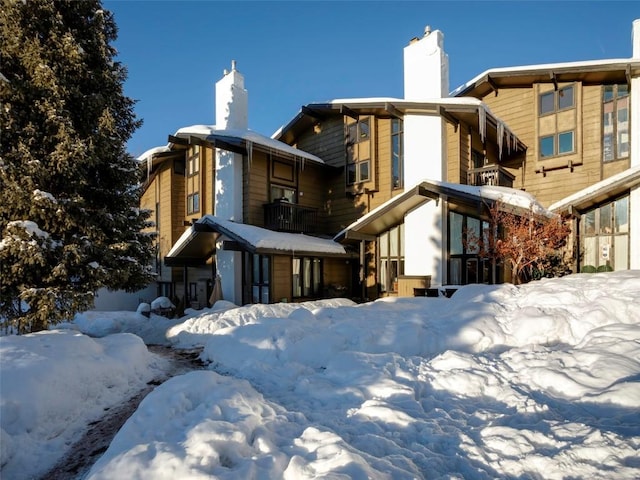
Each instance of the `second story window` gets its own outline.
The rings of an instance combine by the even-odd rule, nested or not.
[[[542,115],[552,113],[574,107],[574,89],[573,84],[559,89],[541,94],[539,98],[539,114]]]
[[[603,91],[603,161],[606,162],[629,157],[629,90],[627,84],[623,85],[616,85],[604,86]]]
[[[404,174],[403,169],[404,168],[403,161],[403,121],[399,119],[392,119],[391,124],[391,151],[392,159],[391,157],[392,165],[391,164],[392,172],[392,189],[398,189],[403,188],[403,178]]]
[[[564,155],[577,153],[576,136],[576,87],[574,83],[553,90],[541,91],[538,96],[538,158],[542,160]]]
[[[369,181],[372,177],[371,173],[370,156],[370,122],[368,116],[347,125],[346,152],[346,174],[347,184],[352,184]]]
[[[199,196],[199,192],[194,192],[196,193],[189,194],[187,197],[187,214],[192,214],[200,211]]]
[[[187,174],[190,176],[195,175],[199,173],[200,161],[200,149],[198,145],[193,145],[189,151],[189,155],[187,163]]]

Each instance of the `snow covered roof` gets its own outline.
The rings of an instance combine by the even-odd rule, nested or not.
[[[475,90],[483,85],[483,91],[479,93],[483,95],[500,87],[504,88],[529,85],[539,82],[556,82],[581,81],[586,84],[607,82],[611,83],[627,81],[627,75],[635,76],[640,75],[640,59],[626,58],[628,59],[611,59],[567,62],[505,67],[488,69],[454,90],[449,95],[458,96],[468,95],[471,90]]]
[[[204,263],[214,252],[216,243],[220,238],[230,240],[240,245],[241,249],[254,253],[269,254],[293,254],[327,256],[343,256],[347,254],[345,248],[334,240],[321,238],[308,235],[273,231],[253,225],[238,223],[211,215],[205,215],[194,223],[176,242],[165,258],[167,265],[187,264],[191,265]]]
[[[325,163],[322,159],[312,154],[305,152],[280,141],[260,134],[249,129],[218,129],[213,125],[193,125],[178,129],[173,137],[187,139],[191,137],[195,137],[205,141],[214,141],[219,138],[229,142],[246,144],[249,151],[255,146],[259,146],[270,152],[274,151],[283,154],[304,160],[309,160],[321,164]],[[169,142],[166,146],[156,147],[148,150],[138,157],[138,160],[142,162],[156,154],[171,151],[173,142]]]
[[[480,135],[483,140],[487,136],[497,144],[501,155],[506,148],[507,154],[524,152],[527,147],[509,128],[503,121],[494,114],[486,104],[476,98],[468,97],[429,98],[414,100],[408,100],[390,97],[371,97],[367,98],[356,98],[336,99],[321,103],[314,103],[303,106],[300,112],[285,126],[281,128],[272,136],[292,144],[295,140],[297,132],[309,128],[309,117],[313,123],[324,116],[339,114],[351,116],[364,115],[374,115],[378,117],[394,117],[401,118],[406,115],[417,114],[425,114],[440,115],[449,121],[456,123],[462,121],[470,125],[477,124]]]
[[[566,211],[574,208],[580,211],[601,203],[629,189],[640,185],[640,166],[635,166],[601,181],[591,185],[549,206],[549,210],[556,212]]]
[[[431,200],[439,199],[441,195],[445,195],[452,201],[458,200],[475,203],[485,201],[494,202],[499,201],[511,207],[516,211],[525,212],[532,212],[538,215],[550,216],[554,215],[539,203],[534,196],[526,192],[508,187],[486,186],[471,186],[426,179],[374,209],[344,229],[335,236],[334,240],[339,241],[350,238],[356,238],[360,235],[376,235],[400,223],[408,212]]]

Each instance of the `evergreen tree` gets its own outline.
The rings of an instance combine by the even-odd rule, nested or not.
[[[67,1],[47,0],[1,0],[0,23],[0,318],[23,332],[40,330],[92,307],[95,291],[101,287],[134,291],[145,286],[151,280],[152,238],[142,230],[148,226],[149,212],[139,210],[140,185],[138,164],[126,151],[126,143],[140,123],[133,112],[134,101],[122,93],[127,70],[115,58],[117,50],[110,44],[117,38],[117,28],[111,13],[102,9],[100,0]]]

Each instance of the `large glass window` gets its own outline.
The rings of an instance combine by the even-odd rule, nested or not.
[[[266,255],[250,254],[251,268],[251,293],[252,303],[269,303],[270,299],[270,257]]]
[[[403,121],[399,119],[391,119],[391,136],[392,158],[392,188],[394,189],[403,188],[403,167],[404,169],[403,160]]]
[[[378,236],[377,242],[379,261],[378,281],[381,292],[397,292],[398,288],[398,277],[404,274],[404,224],[401,224]]]
[[[496,275],[500,272],[495,272],[491,261],[480,256],[480,244],[483,239],[486,243],[489,230],[489,223],[474,217],[454,212],[449,212],[449,249],[448,272],[448,283],[454,285],[477,283],[493,283],[497,282]]]
[[[198,145],[194,145],[189,149],[188,166],[188,175],[191,176],[199,173],[200,163],[200,149]]]
[[[322,292],[322,260],[318,258],[302,257],[294,257],[292,262],[293,298],[307,297],[308,298],[319,297]]]
[[[603,161],[606,162],[629,157],[629,92],[627,84],[623,85],[612,85],[603,87]]]
[[[629,268],[629,197],[625,196],[587,212],[581,215],[581,258],[580,265],[581,271],[588,272],[593,271],[624,270]]]

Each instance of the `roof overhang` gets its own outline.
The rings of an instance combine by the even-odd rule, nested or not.
[[[476,187],[429,180],[424,180],[415,186],[394,197],[362,217],[340,232],[333,239],[337,241],[343,241],[374,240],[376,236],[403,222],[405,216],[413,210],[432,200],[437,201],[444,197],[450,203],[488,210],[495,202],[503,202],[502,208],[517,214],[528,214],[532,212],[547,216],[551,214],[526,193],[518,190],[505,187]]]
[[[318,121],[333,117],[348,116],[354,118],[361,116],[372,115],[378,118],[404,118],[408,115],[427,115],[440,116],[457,128],[460,123],[477,126],[482,129],[486,124],[486,134],[490,142],[500,145],[504,144],[509,157],[526,152],[527,147],[515,134],[508,129],[501,120],[492,113],[484,103],[477,99],[470,98],[447,98],[413,101],[395,98],[363,98],[335,100],[325,103],[314,103],[303,106],[300,113],[288,124],[276,133],[274,137],[287,143],[294,143],[298,134],[303,131],[310,128]],[[498,142],[499,132],[505,135],[502,142]]]
[[[246,251],[251,253],[269,255],[302,255],[306,256],[350,258],[352,255],[345,250],[343,246],[330,239],[323,239],[306,235],[280,232],[276,232],[252,225],[240,224],[210,215],[205,215],[188,228],[165,257],[165,265],[170,266],[194,266],[205,265],[210,258],[216,253],[216,246],[224,250]]]
[[[579,214],[615,198],[623,194],[633,188],[640,188],[640,165],[626,170],[620,173],[575,193],[555,203],[548,208],[555,213],[575,213]]]
[[[640,61],[636,59],[613,59],[611,60],[574,62],[501,68],[487,70],[470,81],[453,91],[452,95],[457,97],[470,96],[481,98],[493,92],[497,93],[499,89],[516,88],[528,88],[535,83],[551,83],[555,85],[562,83],[575,82],[580,82],[586,85],[593,85],[630,83],[631,78],[640,76]]]

